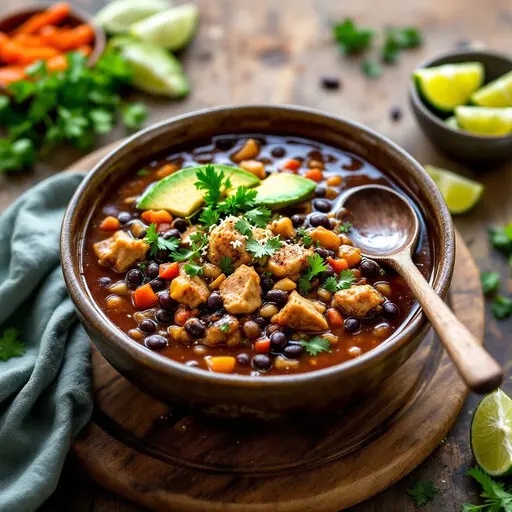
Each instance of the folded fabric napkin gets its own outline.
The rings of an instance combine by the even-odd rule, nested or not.
[[[90,378],[90,353],[88,339],[78,320],[65,287],[59,260],[59,238],[62,219],[68,202],[85,174],[62,173],[43,182],[25,193],[0,216],[0,512],[22,512],[35,510],[55,489],[72,439],[89,420],[92,410]],[[17,344],[17,339],[23,343],[24,349]]]

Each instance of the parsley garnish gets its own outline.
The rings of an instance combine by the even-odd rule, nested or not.
[[[249,189],[245,186],[241,186],[236,189],[234,194],[229,196],[221,203],[218,206],[219,211],[228,215],[235,215],[241,211],[248,210],[254,206],[257,190]]]
[[[224,175],[223,171],[216,171],[213,165],[207,165],[197,170],[196,175],[197,180],[194,184],[197,189],[207,191],[204,196],[204,200],[207,205],[213,205],[219,202],[222,196],[223,188],[225,184]]]
[[[381,66],[375,61],[371,59],[365,59],[361,64],[361,70],[367,77],[372,78],[376,78],[380,77],[383,71]]]
[[[406,491],[413,499],[416,505],[416,507],[420,507],[424,505],[428,502],[434,499],[434,497],[440,492],[434,485],[431,481],[426,481],[418,480],[411,488]]]
[[[340,233],[347,233],[351,230],[353,226],[352,223],[348,222],[344,222],[344,223],[340,225],[338,229]]]
[[[277,250],[283,246],[283,242],[281,241],[279,236],[275,236],[277,237],[270,238],[267,242],[263,244],[253,238],[249,238],[246,243],[246,247],[247,251],[251,253],[256,259],[263,258],[267,256],[272,256]]]
[[[375,33],[372,29],[361,28],[357,28],[353,20],[348,18],[333,26],[334,37],[338,43],[343,54],[348,55],[358,53],[370,47]]]
[[[251,224],[257,227],[263,228],[267,225],[270,220],[271,216],[271,212],[268,208],[261,206],[263,207],[258,207],[245,212],[244,216],[248,221]]]
[[[495,298],[491,307],[492,312],[495,318],[499,320],[503,320],[506,319],[512,315],[512,300],[509,298],[498,294]]]
[[[226,256],[222,256],[219,262],[219,266],[224,274],[231,274],[233,271],[233,264],[230,258]]]
[[[313,278],[313,277],[322,272],[328,270],[328,266],[318,253],[314,253],[313,255],[308,256],[308,262],[310,267],[306,274],[301,277],[298,282],[299,289],[302,294],[307,294],[312,286],[310,282]]]
[[[325,352],[331,352],[331,345],[328,339],[316,336],[309,341],[305,340],[302,340],[299,342],[301,346],[303,346],[305,350],[308,354],[312,356],[316,356],[320,353]]]
[[[245,236],[252,237],[252,228],[248,222],[244,219],[239,219],[235,224],[235,229],[240,233]]]
[[[397,61],[401,50],[417,47],[421,45],[423,41],[422,35],[416,27],[407,26],[400,28],[391,28],[386,31],[386,35],[384,45],[382,49],[382,57],[383,61],[393,64]]]
[[[220,219],[220,213],[214,209],[213,205],[208,205],[210,206],[205,207],[201,213],[199,217],[199,221],[209,227],[218,223]]]
[[[204,274],[204,268],[200,265],[199,265],[192,263],[188,263],[183,265],[183,267],[185,271],[189,276],[193,277],[198,275],[201,276]]]
[[[485,295],[490,295],[497,291],[500,285],[500,275],[496,272],[481,272],[480,276],[482,285],[482,288]]]
[[[26,346],[18,339],[20,333],[18,329],[13,327],[5,329],[5,330],[0,338],[0,361],[6,361],[11,358],[23,356]]]
[[[484,504],[480,505],[464,504],[462,508],[463,512],[498,512],[502,511],[507,512],[512,512],[512,494],[505,487],[503,483],[495,481],[477,465],[468,471],[468,474],[474,478],[481,486],[483,491],[480,495],[484,500]]]
[[[145,242],[150,245],[150,255],[153,256],[157,253],[158,250],[167,250],[171,252],[175,251],[179,248],[180,241],[176,238],[165,239],[159,235],[156,225],[152,223],[147,230],[146,235],[144,239]]]

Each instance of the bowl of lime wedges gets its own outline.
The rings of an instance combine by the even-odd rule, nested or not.
[[[477,164],[497,162],[512,158],[512,56],[488,50],[464,49],[450,51],[439,54],[420,64],[412,74],[409,95],[411,106],[420,126],[435,146],[455,159]]]

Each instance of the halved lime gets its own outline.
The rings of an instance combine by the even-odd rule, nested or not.
[[[463,129],[473,134],[495,136],[503,136],[512,133],[512,108],[500,108],[478,107],[460,106],[455,109],[455,115],[458,125]]]
[[[171,53],[160,47],[147,42],[124,39],[119,42],[119,49],[125,60],[129,63],[133,73],[132,85],[141,90],[152,94],[168,96],[174,98],[181,98],[189,92],[189,85],[180,62]]]
[[[484,397],[475,410],[471,426],[471,447],[477,463],[489,474],[493,476],[500,476],[509,472],[512,467],[512,401],[502,390],[498,390]]]
[[[109,33],[116,34],[129,32],[130,26],[135,23],[150,16],[170,8],[170,3],[165,0],[116,0],[108,4],[97,13],[94,20]]]
[[[512,71],[491,82],[474,93],[471,97],[472,102],[477,105],[487,107],[512,107]]]
[[[446,202],[450,213],[455,214],[462,214],[474,207],[480,198],[484,189],[482,184],[447,170],[428,165],[424,165],[425,169],[438,187]]]
[[[451,116],[445,120],[445,124],[449,127],[453,129],[460,129],[455,116]]]
[[[449,64],[416,70],[413,75],[419,92],[428,103],[437,109],[442,111],[449,112],[453,111],[456,106],[463,105],[468,101],[472,93],[482,86],[484,78],[484,68],[482,64],[478,62],[467,62],[469,63]]]
[[[196,6],[192,4],[185,4],[157,14],[132,25],[130,30],[131,34],[142,40],[150,42],[168,49],[172,51],[179,50],[188,44],[194,35],[198,22],[198,10]]]

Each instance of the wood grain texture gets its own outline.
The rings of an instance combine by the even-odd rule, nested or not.
[[[195,0],[201,11],[201,25],[198,36],[182,57],[193,86],[192,94],[183,102],[167,102],[140,95],[132,96],[148,103],[151,108],[150,122],[199,108],[220,104],[270,101],[297,103],[344,115],[368,125],[385,134],[403,147],[421,162],[444,166],[480,180],[486,187],[482,201],[473,211],[454,220],[481,270],[499,270],[503,279],[503,293],[512,293],[512,281],[505,258],[490,249],[485,228],[490,224],[502,225],[512,219],[512,165],[486,170],[477,174],[438,153],[422,134],[407,107],[407,79],[415,64],[436,52],[452,47],[460,41],[479,41],[498,50],[510,51],[510,31],[512,27],[512,7],[509,0],[488,0],[484,7],[480,0],[452,0],[448,2],[433,2],[429,0],[389,0],[383,5],[372,0],[353,2],[334,2],[330,0],[258,0]],[[478,488],[466,475],[467,468],[473,463],[468,438],[470,419],[479,397],[470,395],[456,424],[445,441],[419,468],[383,493],[353,508],[353,512],[412,512],[416,508],[404,491],[418,479],[431,480],[441,489],[441,495],[432,503],[422,508],[425,512],[459,512],[462,503],[478,501]],[[377,29],[394,24],[416,24],[424,30],[426,42],[422,50],[405,52],[398,66],[387,67],[382,79],[372,81],[360,76],[358,59],[342,59],[330,39],[329,22],[350,15],[360,23]],[[132,504],[95,484],[69,462],[64,471],[57,492],[41,510],[45,512],[65,511],[84,512],[141,512],[143,508]],[[64,148],[54,152],[29,173],[12,177],[0,176],[0,211],[30,186],[68,166],[81,155],[78,151]],[[503,365],[509,376],[512,357],[510,338],[512,319],[500,323],[494,320],[486,304],[486,346]],[[318,84],[321,74],[341,77],[343,84],[341,91],[323,91]],[[107,0],[71,0],[72,4],[94,13]],[[34,0],[4,0],[0,6],[0,14],[23,5],[31,4]],[[392,106],[402,107],[404,116],[397,124],[390,119],[389,111]],[[121,128],[98,141],[98,147],[125,135]],[[470,294],[457,297],[462,307],[473,309]],[[512,392],[512,382],[508,377],[502,386],[505,391]]]

